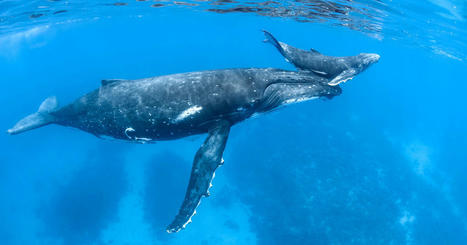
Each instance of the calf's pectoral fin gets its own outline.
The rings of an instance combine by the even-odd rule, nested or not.
[[[196,213],[196,209],[200,202],[202,197],[209,195],[209,190],[215,171],[223,162],[222,157],[229,133],[231,124],[226,121],[220,121],[209,131],[208,136],[197,152],[194,159],[189,183],[184,200],[178,214],[172,222],[167,228],[168,233],[177,232],[186,227],[187,224],[191,222],[191,217]]]
[[[357,73],[357,72],[355,69],[351,68],[346,70],[345,70],[332,79],[328,84],[328,85],[333,86],[335,86],[345,82],[352,79]]]

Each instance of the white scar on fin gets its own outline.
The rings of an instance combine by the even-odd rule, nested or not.
[[[192,218],[196,213],[196,208],[200,205],[201,201],[202,200],[200,200],[197,205],[194,211],[193,212],[193,213],[189,218],[186,223],[183,224],[181,229],[179,229],[174,232],[176,232],[180,231],[182,229],[185,229],[188,224],[192,223]],[[172,231],[168,230],[167,231],[168,233],[172,233]]]
[[[200,199],[193,213],[186,222],[182,225],[182,229],[186,228],[187,225],[192,222],[192,217],[196,214],[196,210],[199,205],[200,205],[201,201],[201,199]],[[212,183],[212,182],[215,177],[215,172],[214,172],[211,178],[208,189],[205,195],[206,197],[210,195],[209,189],[213,186]],[[219,165],[220,167],[224,163],[224,159],[222,157],[221,161],[221,165]],[[168,233],[172,233],[171,231],[167,230]]]
[[[346,78],[341,80],[337,79],[338,78],[337,76],[335,80],[334,78],[330,83],[329,81],[328,85],[333,86],[339,85],[340,83],[344,83],[348,81],[349,80],[353,79],[353,77]]]
[[[183,229],[185,229],[188,224],[192,223],[192,217],[197,213],[196,210],[199,206],[201,202],[201,199],[200,199],[197,204],[193,212],[186,222],[178,229],[173,231],[169,229],[165,231],[167,231],[169,233],[177,232]],[[209,185],[209,186],[207,190],[205,195],[203,196],[208,197],[210,194],[209,189],[213,186],[212,183],[212,182],[215,177],[215,172],[213,172]],[[221,163],[220,161],[219,167],[223,165],[225,159],[221,158]]]
[[[356,71],[355,69],[349,69],[347,70],[346,70],[341,73],[329,82],[328,85],[333,86],[339,85],[340,83],[344,83],[349,80],[353,79],[353,78],[357,72]]]
[[[198,106],[193,106],[189,108],[180,113],[174,120],[176,122],[181,121],[185,119],[190,116],[200,112],[203,108],[204,107]]]

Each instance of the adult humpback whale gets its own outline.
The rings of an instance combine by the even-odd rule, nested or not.
[[[74,127],[90,133],[98,137],[108,137],[140,143],[149,143],[160,140],[171,140],[197,134],[208,133],[207,138],[196,153],[185,198],[179,211],[172,223],[167,228],[167,232],[176,232],[184,228],[190,221],[203,196],[208,196],[212,178],[217,167],[223,163],[222,156],[231,126],[256,114],[270,111],[283,105],[320,97],[331,98],[341,93],[341,88],[337,84],[341,81],[308,71],[318,69],[312,65],[299,71],[291,71],[269,68],[227,69],[176,74],[135,80],[104,80],[99,88],[83,96],[72,103],[60,108],[55,97],[49,97],[40,106],[38,111],[22,119],[12,128],[6,131],[10,134],[17,134],[50,124]],[[355,57],[361,67],[360,72],[379,59],[377,55],[368,54]],[[319,70],[328,74],[334,70],[334,63],[323,60]]]

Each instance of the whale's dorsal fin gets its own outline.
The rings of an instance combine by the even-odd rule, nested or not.
[[[114,83],[118,82],[127,81],[124,79],[105,79],[101,81],[101,85],[103,86]]]
[[[196,213],[196,209],[199,204],[202,197],[209,195],[209,190],[214,173],[218,166],[222,165],[223,161],[222,156],[230,130],[230,123],[224,120],[216,122],[214,127],[210,130],[208,136],[197,152],[194,159],[189,183],[184,200],[178,214],[172,222],[167,228],[168,233],[177,232],[186,227],[187,224],[191,222],[191,217]]]
[[[312,48],[310,48],[310,52],[316,54],[322,54],[320,52]]]

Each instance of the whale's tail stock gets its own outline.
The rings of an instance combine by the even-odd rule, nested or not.
[[[55,121],[55,117],[50,114],[58,109],[58,104],[57,100],[55,96],[51,96],[43,101],[38,110],[38,111],[25,117],[15,124],[11,129],[7,130],[7,134],[8,133],[12,135],[17,134],[47,125]]]

